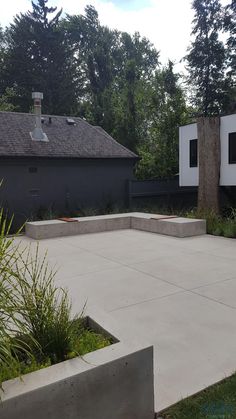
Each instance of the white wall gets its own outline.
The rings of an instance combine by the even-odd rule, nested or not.
[[[198,186],[199,178],[199,172],[198,167],[190,167],[189,161],[190,147],[190,140],[197,139],[197,123],[183,126],[179,128],[179,182],[180,186]]]
[[[191,168],[189,164],[189,148],[190,140],[198,138],[197,133],[197,124],[188,124],[190,125],[183,126],[179,128],[179,180],[180,186],[198,186],[199,180],[199,171],[198,167]],[[220,181],[220,185],[225,186],[236,186],[236,164],[229,164],[228,158],[228,134],[231,132],[236,132],[236,114],[221,117],[220,126],[221,150],[221,162]]]
[[[229,164],[228,159],[228,134],[231,132],[236,132],[236,114],[227,116],[221,117],[221,125],[220,129],[221,141],[221,172],[220,185],[225,186],[229,186],[236,185],[236,164]]]

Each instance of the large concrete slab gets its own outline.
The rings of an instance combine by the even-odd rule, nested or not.
[[[49,262],[59,268],[57,279],[59,285],[67,286],[73,302],[73,311],[78,312],[87,300],[86,313],[94,317],[108,314],[107,329],[116,327],[122,341],[128,339],[154,345],[155,387],[155,402],[156,410],[160,410],[188,395],[192,394],[234,372],[236,368],[236,316],[234,296],[236,291],[236,264],[234,254],[236,247],[236,240],[204,235],[191,238],[179,238],[142,231],[128,229],[111,232],[67,237],[40,241],[41,252],[48,248]],[[35,245],[36,241],[23,237],[23,244],[30,242]]]

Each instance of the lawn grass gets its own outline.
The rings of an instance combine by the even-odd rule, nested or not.
[[[161,413],[160,417],[164,419],[236,419],[236,374],[233,375],[212,386],[207,388],[196,395],[185,399],[172,406]]]

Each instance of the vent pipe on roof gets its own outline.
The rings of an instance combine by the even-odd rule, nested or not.
[[[35,122],[35,126],[34,130],[30,133],[32,140],[39,141],[48,141],[47,135],[43,132],[42,128],[41,111],[41,101],[43,98],[43,93],[38,92],[34,92],[32,93],[32,97],[34,100],[34,104]]]

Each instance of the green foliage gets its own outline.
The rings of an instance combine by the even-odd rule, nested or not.
[[[145,38],[141,38],[140,34],[136,33],[132,36],[126,33],[108,29],[100,24],[96,10],[91,6],[86,6],[84,15],[68,16],[64,23],[67,35],[72,43],[77,57],[77,63],[81,77],[84,81],[84,94],[81,100],[79,113],[92,123],[101,126],[117,140],[132,150],[136,150],[141,134],[140,120],[139,115],[145,102],[144,96],[139,105],[140,89],[144,81],[147,84],[158,64],[158,53],[151,43]]]
[[[222,8],[219,0],[193,0],[193,8],[195,13],[194,17],[192,34],[194,39],[189,48],[189,52],[186,58],[188,66],[189,76],[188,82],[193,88],[192,101],[198,112],[206,116],[217,114],[223,110],[223,105],[226,100],[226,95],[227,83],[225,79],[226,57],[226,52],[223,42],[219,40],[219,35],[223,25],[222,18]]]
[[[58,359],[57,362],[60,362],[64,360],[68,360],[78,356],[82,356],[90,352],[98,350],[103,348],[112,344],[112,340],[103,336],[102,334],[94,332],[93,330],[86,328],[80,320],[77,320],[72,323],[71,329],[72,327],[75,333],[73,337],[73,343],[71,346],[70,351],[68,351],[62,359]],[[21,356],[17,358],[13,356],[9,365],[5,363],[1,364],[0,375],[0,383],[8,380],[26,374],[51,366],[55,361],[55,357],[53,360],[49,357],[45,357],[43,360],[38,357],[36,359],[33,355],[23,357],[21,352]]]
[[[75,111],[76,97],[76,88],[75,84],[76,70],[74,63],[73,51],[64,35],[60,22],[61,11],[55,14],[57,8],[47,7],[47,0],[39,0],[36,2],[32,2],[32,11],[25,14],[21,14],[16,16],[13,23],[6,29],[5,36],[5,54],[4,65],[2,71],[2,82],[1,91],[7,93],[7,88],[13,89],[15,95],[11,97],[11,103],[15,110],[28,112],[32,105],[32,101],[31,94],[32,90],[44,92],[44,113],[64,114],[65,112],[69,114]]]
[[[231,0],[231,3],[227,6],[225,7],[224,26],[225,30],[228,31],[229,35],[227,41],[227,56],[229,63],[229,75],[231,78],[235,86],[236,78],[236,2],[235,0]]]
[[[173,64],[170,60],[168,65],[161,70],[157,71],[152,82],[152,89],[149,89],[149,120],[148,135],[143,143],[141,143],[138,149],[140,155],[142,159],[138,164],[136,170],[136,176],[141,179],[158,177],[161,178],[170,177],[178,173],[178,160],[179,140],[178,127],[188,122],[189,118],[184,96],[183,92],[179,84],[179,76],[173,72]]]
[[[80,323],[78,332],[76,336],[77,337],[75,343],[74,341],[73,350],[67,354],[67,358],[70,359],[78,355],[82,356],[89,352],[104,348],[104,347],[109,346],[112,342],[112,340],[103,336],[102,334],[94,332],[93,330],[82,327],[81,328],[81,324]]]
[[[207,233],[217,236],[222,236],[230,238],[236,238],[236,212],[234,208],[231,208],[230,214],[226,217],[220,216],[212,211],[199,211],[194,209],[185,215],[192,218],[199,218],[206,219],[207,227]]]
[[[6,89],[3,95],[1,96],[0,97],[0,111],[14,111],[15,109],[13,104],[11,103],[15,96],[15,93],[13,88],[6,88]]]
[[[10,379],[16,378],[22,375],[51,366],[51,362],[50,359],[46,360],[45,361],[40,363],[35,360],[32,356],[30,357],[24,361],[16,359],[14,355],[14,357],[12,357],[11,364],[10,366],[3,364],[0,371],[0,383],[2,383]]]
[[[71,305],[68,298],[67,292],[63,289],[57,287],[54,282],[55,273],[49,268],[46,259],[46,255],[41,259],[39,253],[38,247],[33,255],[31,249],[17,260],[16,267],[16,274],[14,278],[11,282],[14,292],[14,299],[16,303],[16,308],[21,319],[25,326],[25,330],[24,335],[32,337],[38,345],[35,349],[37,354],[38,346],[40,349],[41,355],[43,358],[49,358],[54,362],[65,359],[66,354],[70,351],[72,339],[74,335],[73,324],[71,321]]]
[[[14,239],[6,237],[10,231],[12,220],[8,222],[4,215],[3,209],[0,209],[0,371],[8,369],[13,374],[19,375],[20,367],[18,357],[18,352],[24,353],[29,359],[31,358],[29,345],[18,336],[13,339],[11,338],[20,330],[25,333],[25,326],[17,315],[16,310],[13,290],[9,283],[15,274],[15,265],[21,253],[18,247],[14,245]],[[0,388],[1,386],[1,377],[0,379]],[[31,339],[28,340],[32,343]]]

